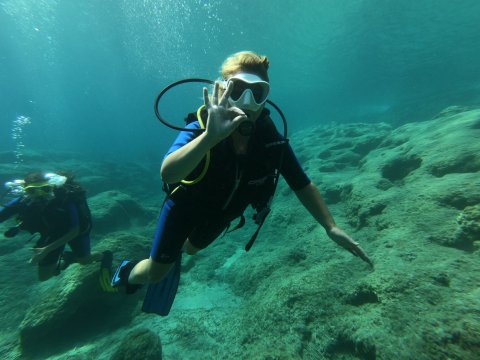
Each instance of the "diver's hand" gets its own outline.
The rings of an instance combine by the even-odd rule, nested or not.
[[[33,254],[29,262],[30,263],[34,265],[36,265],[40,262],[48,255],[47,248],[45,247],[41,248],[32,248]]]
[[[335,226],[327,232],[328,236],[339,245],[345,249],[349,251],[354,255],[359,257],[366,262],[373,268],[373,262],[369,258],[365,252],[356,241],[355,241],[341,229]]]
[[[228,87],[219,100],[219,82],[216,80],[214,88],[211,101],[210,101],[207,88],[203,88],[203,94],[205,106],[208,112],[208,118],[206,128],[206,136],[212,143],[214,145],[229,136],[243,121],[247,120],[247,115],[240,109],[236,107],[229,107],[228,99],[233,89],[233,83],[230,83]]]

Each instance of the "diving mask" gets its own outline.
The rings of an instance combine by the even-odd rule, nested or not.
[[[6,188],[9,193],[15,196],[23,196],[25,195],[31,198],[41,198],[48,197],[52,196],[54,188],[63,186],[67,179],[66,177],[58,174],[52,173],[48,173],[44,175],[44,181],[26,184],[24,180],[14,180],[14,181],[5,183]]]
[[[47,183],[42,183],[44,184],[33,184],[25,187],[25,194],[30,198],[44,198],[49,197],[52,195],[53,187]]]
[[[233,82],[233,89],[228,100],[230,105],[237,107],[243,110],[257,111],[266,101],[269,93],[270,87],[269,83],[265,81],[258,76],[250,73],[238,73],[222,83],[225,89]]]

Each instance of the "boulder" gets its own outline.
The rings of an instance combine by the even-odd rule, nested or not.
[[[88,202],[92,213],[93,229],[96,233],[104,233],[124,229],[136,224],[143,224],[155,220],[155,216],[150,212],[144,208],[135,200],[129,195],[122,192],[113,191],[106,191],[88,199]]]
[[[158,335],[149,329],[143,328],[132,331],[123,338],[114,354],[110,358],[110,360],[162,360],[162,348],[161,341]]]
[[[46,292],[44,296],[39,297],[38,302],[32,304],[20,326],[20,346],[23,355],[47,356],[65,350],[83,342],[87,342],[96,335],[129,323],[134,315],[136,306],[143,297],[137,295],[127,296],[121,291],[113,293],[101,291],[98,278],[99,272],[99,263],[82,266],[75,264],[71,265],[61,276],[60,280]],[[147,256],[151,240],[131,233],[115,233],[104,239],[97,250],[112,249],[114,252],[114,267],[123,258],[141,259]]]

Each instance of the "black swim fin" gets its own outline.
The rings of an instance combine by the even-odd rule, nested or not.
[[[154,313],[163,316],[167,316],[169,313],[174,301],[177,291],[180,279],[181,261],[181,254],[169,272],[160,283],[152,284],[149,285],[142,307],[142,311],[148,313]]]

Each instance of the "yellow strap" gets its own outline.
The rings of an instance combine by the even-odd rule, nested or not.
[[[187,185],[193,185],[201,181],[207,172],[209,166],[210,160],[210,150],[206,153],[205,158],[205,164],[201,172],[197,178],[192,180],[182,180],[181,183]],[[202,129],[205,129],[205,126],[201,117],[201,111],[205,109],[205,105],[202,105],[197,111],[197,118]],[[178,189],[174,189],[172,193],[176,191]]]
[[[52,186],[47,182],[41,182],[39,183],[32,183],[27,186],[24,186],[24,189],[39,188],[50,186]]]

